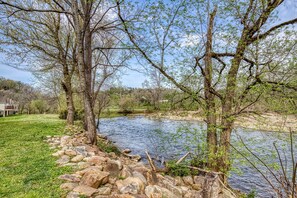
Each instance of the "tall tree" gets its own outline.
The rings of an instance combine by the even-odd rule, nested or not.
[[[238,115],[251,112],[251,107],[258,101],[267,85],[278,85],[288,89],[295,89],[289,82],[279,78],[275,81],[269,80],[269,74],[281,64],[285,64],[284,60],[288,58],[296,44],[295,35],[286,30],[286,35],[284,29],[293,24],[297,24],[297,18],[280,23],[275,24],[276,10],[285,2],[280,0],[266,1],[257,1],[253,0],[245,1],[214,1],[210,2],[184,1],[173,1],[169,4],[164,1],[152,1],[138,9],[140,14],[132,18],[129,14],[136,11],[131,11],[131,6],[118,0],[118,16],[122,23],[123,30],[131,44],[146,63],[156,69],[181,90],[194,98],[205,110],[207,128],[208,160],[207,166],[213,170],[227,172],[230,168],[230,148],[231,134],[235,119]],[[203,79],[204,83],[189,87],[189,81],[193,83],[192,79]],[[280,34],[285,35],[281,39]],[[273,36],[279,39],[273,40]]]
[[[112,12],[114,12],[115,5],[108,1],[73,0],[69,1],[64,0],[60,1],[38,1],[38,4],[33,2],[26,2],[22,3],[18,2],[11,3],[10,1],[5,1],[1,0],[0,5],[5,8],[12,10],[8,15],[9,17],[18,13],[23,13],[33,15],[36,13],[43,15],[46,13],[55,14],[61,14],[61,18],[69,23],[74,34],[75,54],[75,61],[77,65],[77,70],[79,75],[80,89],[83,96],[84,109],[85,125],[86,132],[89,140],[92,144],[96,144],[97,139],[96,134],[97,132],[95,122],[95,117],[93,108],[94,104],[94,98],[93,91],[94,83],[93,79],[96,78],[96,72],[93,72],[97,65],[93,65],[94,56],[93,52],[98,50],[103,53],[106,48],[102,46],[102,42],[95,42],[102,39],[102,33],[107,33],[116,40],[121,40],[112,32],[116,30],[118,24],[117,19],[113,17]]]

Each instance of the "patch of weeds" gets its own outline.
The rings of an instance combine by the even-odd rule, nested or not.
[[[168,161],[167,166],[168,170],[169,168],[168,174],[174,176],[186,176],[191,174],[191,170],[185,165],[181,164],[176,164],[176,162],[174,161]]]
[[[105,140],[99,139],[97,143],[97,146],[103,151],[107,153],[109,153],[113,152],[117,155],[120,155],[121,153],[119,149],[114,145],[110,142]]]

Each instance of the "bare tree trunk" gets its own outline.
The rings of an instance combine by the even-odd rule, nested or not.
[[[84,13],[83,17],[78,12],[78,1],[72,1],[73,5],[74,17],[73,15],[76,36],[77,48],[78,48],[77,57],[79,72],[81,89],[83,93],[84,105],[84,110],[85,122],[87,129],[86,133],[89,141],[92,144],[97,144],[97,133],[95,121],[95,117],[93,112],[92,103],[91,85],[92,77],[91,79],[92,72],[91,74],[92,62],[92,48],[91,50],[92,35],[90,31],[90,26],[89,19],[90,21],[91,2],[87,1],[82,1]],[[80,21],[80,17],[84,18]]]
[[[73,99],[73,93],[71,87],[71,82],[70,85],[68,81],[67,83],[64,75],[65,82],[62,82],[62,86],[65,92],[66,96],[67,112],[67,125],[72,125],[74,124],[74,120],[75,110]]]

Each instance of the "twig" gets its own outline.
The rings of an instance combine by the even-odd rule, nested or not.
[[[191,152],[187,152],[186,154],[179,159],[176,163],[177,164],[181,163],[190,153]]]
[[[226,175],[224,173],[220,172],[216,172],[203,169],[197,167],[189,166],[185,166],[191,169],[198,170],[202,172],[215,174],[218,175]]]

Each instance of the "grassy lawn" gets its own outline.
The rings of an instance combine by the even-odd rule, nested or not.
[[[5,117],[6,118],[0,117],[0,197],[34,197],[38,198],[49,197],[62,197],[62,191],[58,188],[61,183],[57,178],[61,174],[71,171],[69,167],[57,167],[55,164],[55,158],[50,155],[54,152],[49,149],[49,145],[42,140],[48,135],[62,135],[64,125],[63,121],[59,120],[57,115],[17,115],[19,116]]]

